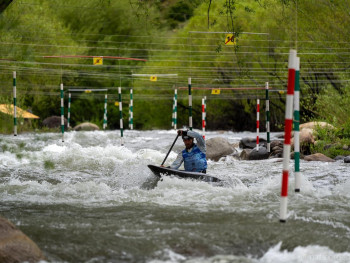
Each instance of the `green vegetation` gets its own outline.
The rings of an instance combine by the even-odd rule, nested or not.
[[[271,130],[276,131],[283,129],[287,80],[288,53],[290,48],[297,49],[301,60],[300,77],[302,122],[313,120],[323,120],[335,126],[338,132],[326,133],[319,132],[320,139],[326,143],[346,143],[350,135],[349,88],[349,63],[348,54],[350,33],[347,1],[322,0],[316,5],[311,1],[273,0],[209,1],[199,0],[191,1],[177,0],[121,1],[93,0],[28,0],[24,1],[7,1],[0,16],[0,64],[2,68],[0,103],[12,103],[12,72],[17,70],[17,105],[23,109],[29,109],[40,118],[39,122],[19,120],[18,132],[36,129],[48,130],[40,124],[47,117],[60,115],[60,100],[59,85],[63,82],[65,90],[65,113],[67,118],[68,95],[69,89],[95,89],[108,88],[108,129],[119,129],[119,109],[113,104],[118,100],[117,87],[122,86],[124,127],[128,119],[129,89],[134,88],[134,128],[139,129],[170,129],[174,87],[178,87],[178,128],[188,124],[188,99],[186,90],[188,77],[192,77],[192,87],[202,89],[193,89],[193,119],[195,128],[201,128],[201,98],[207,96],[207,130],[223,129],[236,131],[255,130],[256,108],[256,99],[260,97],[263,114],[265,91],[265,82],[269,82],[270,90]],[[72,92],[71,117],[71,127],[87,120],[102,127],[104,102],[104,92],[83,92]],[[13,117],[0,113],[0,133],[13,133]],[[213,32],[236,32],[234,46],[225,45],[226,34]],[[103,65],[95,67],[92,63],[92,56],[104,56]],[[159,75],[157,82],[150,82],[149,75]],[[211,89],[220,89],[220,95],[211,95]],[[163,77],[159,74],[176,74],[178,77]],[[134,77],[133,74],[144,74],[149,77]],[[127,60],[129,58],[138,58],[146,61]],[[260,114],[261,122],[265,122],[265,115]],[[207,34],[198,32],[212,32]]]
[[[350,142],[350,137],[348,134],[344,134],[344,130],[341,126],[341,128],[328,129],[330,128],[321,128],[317,128],[316,143],[312,146],[311,151],[313,153],[322,153],[329,157],[333,158],[339,155],[345,156],[349,156]]]

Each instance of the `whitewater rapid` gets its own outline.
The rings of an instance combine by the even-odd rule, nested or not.
[[[166,177],[159,181],[148,169],[147,164],[160,165],[177,134],[172,130],[151,131],[125,131],[124,146],[120,145],[120,135],[118,131],[66,132],[64,143],[59,133],[30,133],[17,136],[0,135],[0,206],[1,216],[8,218],[39,245],[50,262],[350,262],[350,207],[350,166],[340,161],[329,163],[301,161],[302,183],[301,194],[294,193],[294,182],[293,171],[289,182],[288,216],[286,225],[279,223],[279,208],[282,168],[282,160],[241,161],[229,156],[217,162],[208,160],[207,173],[224,180],[223,188],[203,182]],[[254,133],[206,132],[206,138],[223,137],[231,143],[238,143],[242,137],[254,137]],[[170,164],[184,145],[179,139],[168,157],[166,165]],[[289,166],[293,169],[293,159]]]

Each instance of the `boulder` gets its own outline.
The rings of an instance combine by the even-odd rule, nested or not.
[[[331,129],[335,128],[332,125],[325,122],[319,122],[313,121],[315,122],[311,122],[300,124],[299,129],[300,127],[300,131],[305,128],[312,129],[314,130],[316,127],[321,127],[323,128],[327,127]]]
[[[249,148],[247,149],[252,149],[256,147],[256,138],[251,138],[245,137],[247,138],[242,138],[239,144],[239,147],[243,149]],[[266,146],[266,140],[262,138],[259,138],[259,146],[267,147]]]
[[[344,163],[350,163],[350,156],[346,156],[344,159]]]
[[[43,253],[35,243],[21,231],[15,227],[12,223],[5,219],[0,217],[0,262],[4,263],[21,262],[38,262],[41,260],[45,260]]]
[[[259,146],[259,150],[255,149],[257,148],[252,149],[252,150],[248,156],[248,160],[257,160],[268,159],[268,158],[270,154],[265,147],[263,147]]]
[[[243,149],[240,155],[240,159],[243,160],[249,160],[249,156],[252,151],[252,149],[246,148],[247,149]]]
[[[283,142],[284,144],[283,140],[274,140],[270,142],[270,148],[272,149],[277,146],[278,147],[283,148]]]
[[[43,120],[43,126],[50,128],[60,128],[61,126],[61,116],[52,116]],[[64,118],[64,124],[66,130],[67,124],[67,120],[68,119]]]
[[[78,125],[73,128],[76,131],[92,131],[99,130],[99,127],[95,124],[87,122],[83,122],[85,123],[82,123]]]
[[[337,161],[343,161],[345,158],[345,156],[341,155],[339,155],[335,157],[334,160]]]
[[[314,130],[309,128],[305,128],[300,131],[300,144],[314,144],[315,140],[314,135],[313,137]]]
[[[278,158],[282,157],[283,153],[283,141],[279,140],[274,140],[270,142],[270,149],[269,158]]]
[[[304,157],[304,160],[307,161],[313,161],[330,162],[334,162],[336,161],[328,157],[323,154],[319,153],[314,153],[316,154],[309,155]]]
[[[305,128],[301,130],[300,129],[299,136],[299,141],[301,145],[313,144],[315,143],[315,139],[313,134],[314,132],[314,130],[309,128]],[[294,146],[294,137],[291,140],[291,144],[293,148]],[[294,134],[292,135],[294,136]]]
[[[237,151],[228,141],[227,139],[220,137],[217,137],[206,140],[206,155],[207,159],[211,159],[212,160],[217,161],[222,157],[235,154]]]

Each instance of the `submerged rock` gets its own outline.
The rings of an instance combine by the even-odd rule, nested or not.
[[[85,123],[82,123],[74,127],[74,130],[77,131],[89,131],[100,130],[98,126],[96,124],[87,122],[83,122]]]
[[[43,253],[35,243],[22,232],[13,225],[12,223],[5,219],[0,217],[0,262],[4,263],[23,262],[37,262],[45,259]]]

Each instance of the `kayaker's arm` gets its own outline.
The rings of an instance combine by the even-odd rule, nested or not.
[[[198,148],[202,151],[200,152],[206,153],[206,146],[205,141],[202,136],[202,135],[194,131],[189,131],[191,130],[187,131],[188,136],[192,137],[196,139]]]
[[[183,161],[182,152],[180,152],[177,156],[176,160],[170,165],[170,168],[174,169],[178,169],[181,165]]]

